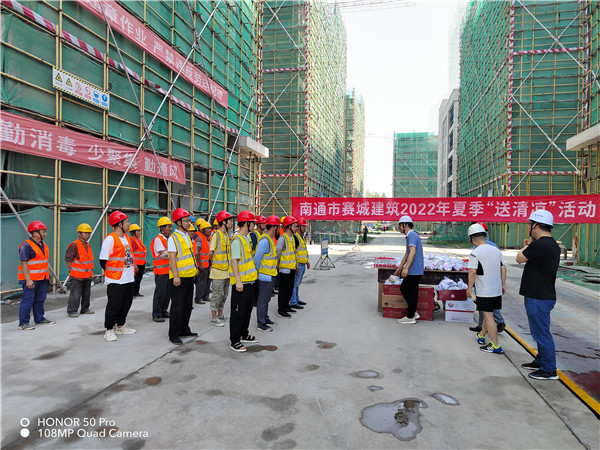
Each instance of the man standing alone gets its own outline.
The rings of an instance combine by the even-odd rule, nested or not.
[[[419,288],[419,283],[424,271],[424,265],[423,252],[421,240],[417,233],[413,229],[413,222],[411,216],[402,216],[399,220],[399,229],[406,237],[406,251],[400,264],[393,275],[402,276],[403,280],[400,289],[408,305],[406,316],[397,320],[398,323],[405,324],[415,324],[419,316],[416,310],[418,300]]]
[[[532,378],[542,380],[557,380],[555,346],[550,329],[550,314],[556,303],[556,297],[555,282],[560,260],[560,247],[551,235],[553,224],[553,215],[547,210],[537,210],[530,215],[528,225],[530,238],[525,246],[516,256],[516,263],[525,263],[519,293],[524,296],[524,302],[532,338],[538,343],[538,354],[533,362],[522,364],[523,369],[534,370],[528,376]]]

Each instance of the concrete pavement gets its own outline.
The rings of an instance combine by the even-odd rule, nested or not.
[[[365,267],[377,253],[401,254],[401,240],[390,235],[362,248],[361,252],[347,253],[351,246],[333,246],[331,255],[337,267],[329,271],[309,271],[301,290],[301,297],[309,305],[289,320],[275,317],[276,298],[271,301],[270,314],[279,324],[272,333],[257,332],[254,312],[250,331],[261,339],[244,354],[235,353],[228,348],[228,328],[210,327],[208,305],[196,305],[190,327],[201,335],[177,348],[167,340],[167,324],[150,322],[152,281],[144,281],[142,291],[146,296],[135,300],[127,322],[139,332],[109,344],[101,337],[105,296],[99,296],[92,304],[98,314],[69,319],[62,308],[46,315],[59,323],[29,332],[18,331],[15,322],[2,324],[2,447],[10,448],[395,448],[402,446],[413,448],[599,448],[598,421],[560,382],[530,380],[519,365],[532,359],[508,336],[500,335],[505,355],[483,354],[465,325],[443,322],[443,312],[434,313],[434,321],[402,326],[376,312],[376,271]],[[405,401],[393,423],[403,423],[414,439],[402,443],[391,434],[375,432],[360,424],[374,405]],[[432,397],[438,393],[457,399],[458,405],[447,404]],[[311,261],[316,263],[318,247],[310,247]],[[387,406],[379,422],[391,421]],[[19,436],[24,427],[30,432],[28,438]],[[63,421],[58,426],[48,419]]]

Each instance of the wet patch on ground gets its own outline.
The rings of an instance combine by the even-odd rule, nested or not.
[[[298,397],[294,394],[287,394],[278,398],[276,397],[261,397],[259,401],[267,406],[271,409],[278,412],[282,412],[287,411],[291,409],[296,405],[298,401]]]
[[[600,389],[598,383],[599,378],[600,380],[600,371],[591,371],[583,373],[577,373],[568,371],[564,371],[568,376],[574,380],[577,385],[598,402],[600,402]]]
[[[319,348],[324,349],[329,349],[333,348],[338,345],[335,343],[326,342],[321,340],[318,340],[314,342],[318,345]]]
[[[105,333],[104,329],[103,331],[99,331],[91,332],[90,335],[98,336],[106,334]]]
[[[183,347],[178,350],[179,352],[180,353],[184,353],[182,354],[188,353],[192,351],[192,348],[190,347]]]
[[[370,385],[366,387],[371,391],[376,391],[385,389],[381,386],[374,385]]]
[[[303,284],[312,284],[316,283],[316,279],[314,278],[303,278],[302,283]]]
[[[380,378],[380,374],[378,372],[371,370],[362,370],[364,371],[359,371],[350,373],[350,375],[359,378]]]
[[[253,345],[247,347],[247,352],[250,353],[255,353],[263,351],[267,351],[271,352],[275,351],[279,348],[278,347],[273,345]]]
[[[447,405],[451,405],[453,406],[460,405],[459,401],[453,397],[449,395],[441,393],[435,393],[430,396],[437,400]]]
[[[124,384],[117,384],[112,386],[108,389],[112,392],[120,392],[124,390],[127,386]]]
[[[261,435],[261,438],[266,441],[272,441],[280,438],[280,437],[290,433],[295,429],[295,423],[290,422],[277,427],[268,428],[264,430]]]
[[[51,352],[46,353],[32,359],[35,360],[48,360],[56,358],[61,356],[68,351],[66,350],[68,349],[61,349],[63,350],[59,350]]]
[[[145,382],[146,385],[150,386],[154,386],[159,384],[162,382],[162,378],[157,376],[153,377],[151,377],[146,379]]]
[[[195,341],[197,345],[203,345],[209,343],[206,341],[202,340],[198,340],[196,341]]]
[[[398,374],[402,373],[404,371],[400,368],[395,368],[397,369],[393,369],[392,372]]]
[[[420,415],[419,408],[427,408],[427,404],[421,400],[416,398],[407,398],[390,403],[381,403],[363,409],[360,420],[362,425],[371,430],[380,433],[390,433],[400,440],[406,441],[414,439],[418,433],[422,430],[419,419]]]
[[[308,372],[316,370],[320,368],[320,366],[315,364],[310,364],[302,367],[297,371],[302,372]]]
[[[556,353],[560,353],[567,354],[575,356],[579,358],[588,359],[599,359],[599,356],[597,355],[585,355],[577,353],[564,350],[556,350]]]
[[[123,449],[126,450],[138,450],[142,449],[145,445],[146,444],[146,440],[142,439],[130,439],[123,442]]]
[[[183,362],[183,360],[178,358],[174,358],[169,361],[170,364],[177,364]]]

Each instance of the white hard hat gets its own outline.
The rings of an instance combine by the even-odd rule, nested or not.
[[[528,220],[543,224],[550,226],[553,226],[553,215],[549,211],[542,209],[533,212],[530,216]]]
[[[468,235],[469,237],[475,234],[482,233],[486,233],[486,231],[484,227],[480,224],[478,223],[476,223],[469,226],[468,231]]]
[[[398,223],[413,223],[413,221],[411,217],[406,215],[403,216],[399,218]]]

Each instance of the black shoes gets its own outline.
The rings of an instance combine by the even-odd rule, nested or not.
[[[169,312],[165,312],[162,314],[162,318],[166,319],[170,318],[170,316]]]
[[[286,310],[289,313],[296,313],[297,311],[291,307]]]
[[[535,360],[530,363],[525,363],[521,365],[522,368],[528,370],[539,370],[541,366]]]
[[[191,332],[186,334],[181,334],[180,337],[197,337],[198,335],[198,333]]]
[[[151,319],[155,322],[165,322],[165,319],[159,316],[155,316]]]
[[[469,330],[475,332],[479,333],[482,329],[480,326],[476,326],[474,327],[469,327]]]
[[[303,306],[304,306],[308,303],[298,300],[297,304]]]
[[[171,339],[170,342],[176,345],[182,345],[183,343],[183,342],[178,336],[177,338]]]
[[[301,310],[305,308],[299,304],[295,305],[289,305],[291,306],[289,307],[294,309]]]
[[[527,375],[531,378],[539,380],[558,380],[559,378],[556,372],[556,371],[550,373],[542,370],[541,369],[530,373]]]
[[[278,312],[277,315],[278,317],[287,318],[285,319],[290,319],[292,316],[287,312]]]

